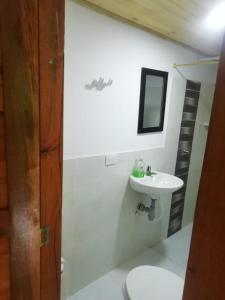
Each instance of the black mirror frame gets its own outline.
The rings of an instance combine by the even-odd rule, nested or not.
[[[166,102],[167,89],[168,79],[168,72],[145,68],[142,68],[141,77],[141,82],[140,97],[139,108],[138,129],[138,134],[148,133],[153,132],[159,132],[163,131],[164,123],[165,108]],[[144,112],[145,98],[145,93],[146,77],[147,75],[151,75],[158,76],[162,78],[163,78],[163,83],[164,83],[162,99],[161,105],[160,122],[159,126],[155,127],[150,127],[144,128],[143,125]]]

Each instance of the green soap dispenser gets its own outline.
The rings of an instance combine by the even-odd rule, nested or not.
[[[135,162],[134,167],[132,173],[133,176],[139,178],[140,178],[144,177],[145,173],[145,165],[143,159],[137,159]]]

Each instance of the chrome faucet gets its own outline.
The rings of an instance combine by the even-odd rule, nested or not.
[[[151,170],[151,166],[149,165],[148,164],[146,171],[146,176],[151,176],[152,174]]]

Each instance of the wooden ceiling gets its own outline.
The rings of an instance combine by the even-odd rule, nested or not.
[[[112,16],[118,17],[134,25],[139,26],[147,30],[155,33],[163,37],[177,42],[187,47],[198,51],[206,55],[213,56],[218,55],[220,52],[223,32],[214,31],[208,28],[205,21],[210,12],[215,6],[216,4],[221,2],[221,0],[84,0],[86,1],[79,0],[79,2],[83,2],[95,9],[99,9],[103,12]]]

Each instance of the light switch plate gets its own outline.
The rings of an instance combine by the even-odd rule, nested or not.
[[[112,166],[117,164],[118,158],[117,154],[109,154],[105,156],[105,166]]]

